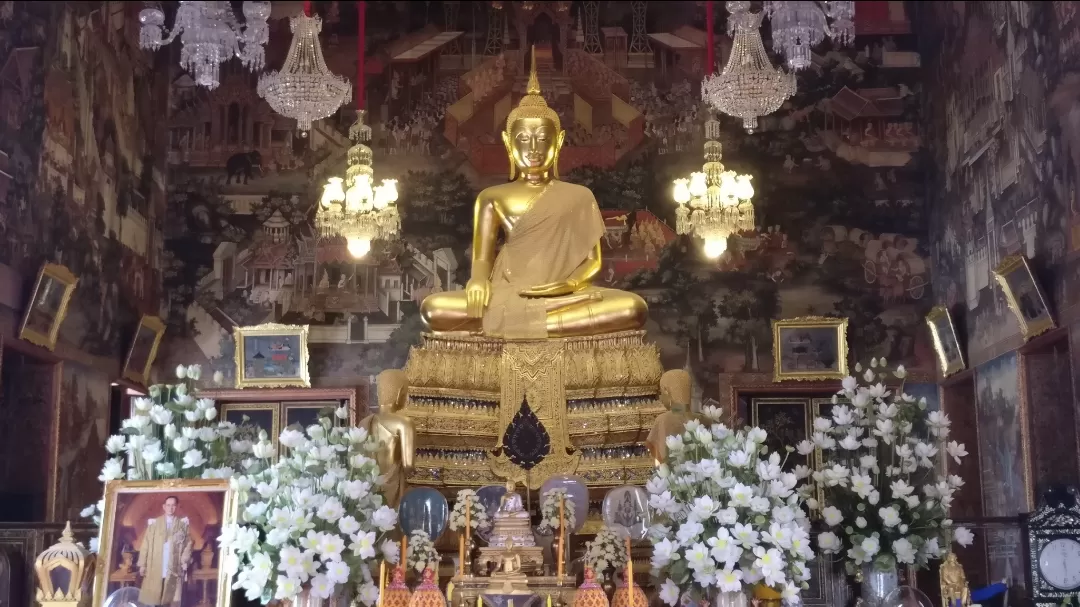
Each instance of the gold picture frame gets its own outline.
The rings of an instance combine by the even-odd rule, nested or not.
[[[306,325],[286,325],[274,323],[234,328],[236,376],[236,388],[310,387],[308,339],[310,328]]]
[[[966,364],[951,315],[947,307],[939,305],[932,308],[926,317],[926,322],[930,330],[934,347],[943,377],[948,377],[965,369]]]
[[[39,272],[28,304],[21,323],[19,338],[52,351],[58,342],[59,331],[68,310],[73,292],[79,280],[67,267],[57,264],[45,263]]]
[[[281,422],[281,410],[282,404],[278,402],[228,402],[219,405],[222,420],[234,423],[239,426],[242,420],[242,416],[248,416],[250,420],[255,420],[256,413],[268,413],[270,427],[265,429],[260,422],[251,424],[267,432],[271,441],[276,444],[282,429]],[[259,419],[267,416],[260,414]]]
[[[813,316],[772,321],[774,368],[774,382],[797,380],[808,381],[842,379],[848,375],[847,318]]]
[[[166,328],[164,322],[159,318],[155,316],[144,315],[141,319],[126,356],[122,372],[122,377],[146,386],[150,385],[150,372],[155,359]]]
[[[237,496],[226,479],[167,479],[146,481],[113,480],[106,483],[92,605],[104,605],[111,592],[133,586],[142,589],[137,562],[131,552],[143,549],[147,529],[163,512],[165,503],[173,496],[177,499],[175,516],[190,526],[188,538],[192,540],[187,582],[179,586],[183,597],[189,590],[195,603],[207,592],[209,581],[216,581],[214,603],[219,607],[230,607],[232,593],[230,576],[224,567],[226,551],[217,545],[217,538],[207,536],[237,521]],[[118,530],[117,521],[121,514],[132,522]],[[201,550],[194,547],[196,538],[203,542]],[[138,541],[138,546],[123,543],[130,539]],[[201,527],[202,533],[196,533],[196,527]],[[160,498],[162,506],[156,507]],[[117,586],[111,590],[110,584]]]
[[[1014,312],[1020,327],[1025,342],[1055,327],[1057,327],[1044,294],[1031,269],[1026,257],[1022,255],[1010,255],[1002,260],[994,271],[995,278],[1005,294],[1009,308]]]

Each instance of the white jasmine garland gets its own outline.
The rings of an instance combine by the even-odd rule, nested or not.
[[[537,529],[543,533],[547,533],[559,527],[559,510],[560,500],[563,504],[563,510],[564,524],[567,529],[575,528],[576,519],[575,505],[565,488],[555,488],[543,493],[540,512],[541,519]]]
[[[605,525],[599,531],[593,540],[586,543],[584,559],[585,565],[593,570],[598,580],[605,579],[609,571],[613,573],[617,572],[624,568],[626,564],[625,540],[612,529]]]
[[[718,423],[707,426],[696,420],[687,423],[682,434],[668,438],[668,461],[659,467],[647,485],[655,524],[649,535],[653,545],[653,572],[660,580],[660,599],[670,606],[677,605],[685,594],[695,601],[710,601],[722,592],[742,592],[761,582],[779,592],[787,604],[798,603],[801,591],[808,587],[809,571],[805,563],[814,557],[811,545],[808,519],[801,507],[812,487],[802,482],[810,473],[804,465],[789,472],[784,471],[785,454],[770,451],[766,445],[767,433],[759,428],[746,428],[736,431]],[[823,423],[817,429],[826,430]]]
[[[962,477],[941,475],[943,456],[958,462],[967,455],[964,445],[948,440],[950,421],[943,412],[926,412],[926,401],[889,390],[887,360],[872,359],[868,368],[855,367],[856,375],[844,378],[829,416],[815,419],[813,439],[799,446],[800,453],[821,449],[825,461],[821,471],[814,473],[814,481],[823,488],[825,497],[821,512],[827,531],[818,535],[818,546],[824,553],[840,555],[849,574],[868,564],[883,570],[901,564],[924,568],[929,561],[939,558],[952,540],[967,546],[974,539],[969,529],[953,526],[946,513],[956,490],[963,485]],[[901,380],[907,375],[902,365],[891,374]]]
[[[458,491],[456,500],[449,519],[449,528],[454,531],[460,531],[464,529],[466,522],[466,503],[470,509],[469,522],[473,532],[486,530],[490,526],[491,522],[486,509],[480,501],[475,491],[470,489],[463,489]]]
[[[303,432],[291,428],[284,431],[278,441],[290,443],[289,453],[271,462],[277,455],[264,432],[250,447],[249,459],[267,462],[268,466],[257,466],[254,473],[232,476],[231,485],[238,491],[242,522],[223,528],[220,541],[237,570],[233,588],[243,590],[248,600],[268,601],[292,599],[305,588],[321,598],[328,598],[343,589],[367,604],[378,599],[369,571],[380,557],[396,563],[396,553],[387,550],[385,534],[397,524],[396,512],[385,505],[383,497],[375,490],[380,472],[374,459],[368,457],[364,466],[349,465],[356,455],[373,453],[377,446],[374,440],[354,441],[357,434],[337,415],[322,418]]]

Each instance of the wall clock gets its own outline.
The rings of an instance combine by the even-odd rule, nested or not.
[[[1059,604],[1066,597],[1075,595],[1080,589],[1080,506],[1077,502],[1077,489],[1070,488],[1054,488],[1046,492],[1043,506],[1028,516],[1025,522],[1025,536],[1029,583],[1034,604]]]

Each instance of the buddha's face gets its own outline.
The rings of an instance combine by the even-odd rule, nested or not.
[[[562,145],[565,132],[557,129],[554,122],[546,118],[527,117],[517,120],[512,124],[509,132],[504,132],[503,137],[508,153],[520,172],[524,174],[536,174],[551,170],[556,160],[558,152]]]

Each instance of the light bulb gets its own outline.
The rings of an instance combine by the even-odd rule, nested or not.
[[[691,200],[691,194],[688,185],[689,179],[676,179],[674,181],[673,198],[677,204],[683,205]]]
[[[739,175],[736,179],[737,190],[739,199],[744,200],[750,200],[754,195],[755,191],[751,183],[752,177],[751,175]]]
[[[346,193],[346,207],[350,210],[354,211],[362,209],[365,202],[370,201],[373,195],[371,185],[365,176],[356,178],[353,184]]]
[[[384,179],[382,184],[385,189],[388,204],[392,204],[398,200],[399,194],[396,185],[398,180],[394,179]]]
[[[347,248],[350,254],[355,258],[360,258],[366,255],[371,250],[371,241],[367,239],[353,237],[347,238]]]
[[[704,252],[706,256],[711,259],[715,259],[721,256],[727,249],[727,238],[710,238],[705,241],[704,246]]]
[[[321,199],[321,204],[325,207],[329,207],[334,203],[338,203],[345,200],[345,193],[343,189],[343,179],[339,177],[330,177],[324,188]]]
[[[691,176],[689,184],[689,191],[692,197],[701,197],[706,194],[708,186],[705,172],[693,172]]]

